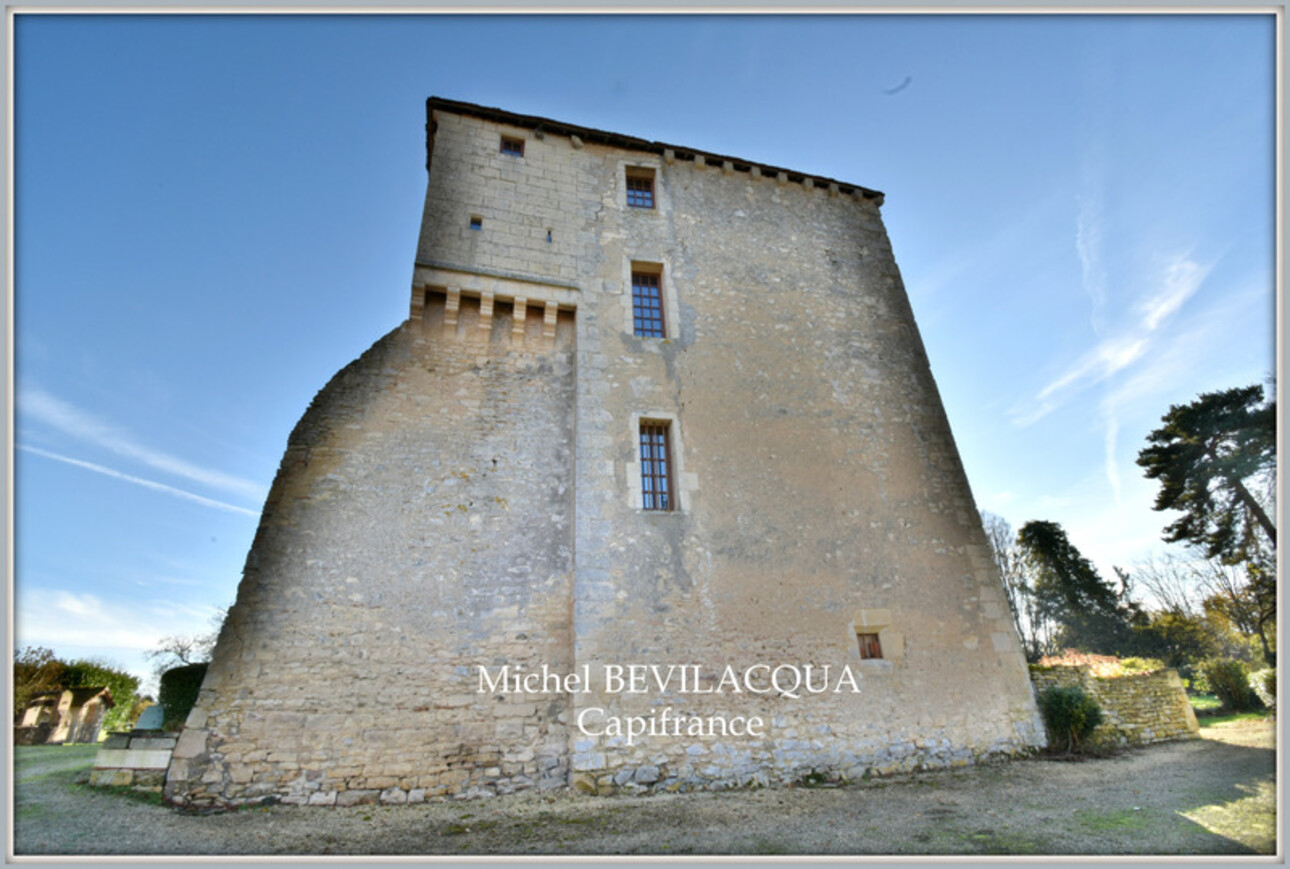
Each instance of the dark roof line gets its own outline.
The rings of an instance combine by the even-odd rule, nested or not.
[[[875,199],[881,206],[884,195],[880,191],[826,177],[729,156],[580,126],[531,115],[524,115],[497,108],[431,96],[427,101],[427,147],[435,109],[476,117],[563,136],[576,136],[582,140],[626,149],[661,154],[671,150],[677,159],[693,159],[700,155],[707,162],[719,165],[727,161],[744,172],[754,167],[773,178],[781,172],[792,181],[811,180],[814,184],[825,187],[835,183],[841,193],[859,192],[864,198]]]

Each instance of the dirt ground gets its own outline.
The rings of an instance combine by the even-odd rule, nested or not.
[[[1277,853],[1275,725],[1258,719],[1203,728],[1203,738],[1136,749],[1114,757],[1078,762],[1032,759],[962,770],[921,774],[830,788],[790,788],[628,797],[523,795],[485,800],[431,802],[420,805],[339,808],[268,807],[204,816],[183,814],[150,801],[84,785],[93,754],[82,747],[17,750],[13,855],[841,855],[1228,855]]]

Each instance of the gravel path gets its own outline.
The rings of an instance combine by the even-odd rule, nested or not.
[[[16,759],[14,855],[542,855],[546,854],[727,855],[947,855],[1276,854],[1275,729],[1269,720],[1206,727],[1204,738],[1137,749],[1115,757],[1079,762],[1034,759],[950,772],[927,773],[835,788],[795,788],[610,798],[526,795],[484,800],[434,802],[421,805],[338,808],[267,807],[213,815],[185,815],[151,802],[82,785],[93,756],[82,748],[20,749]]]

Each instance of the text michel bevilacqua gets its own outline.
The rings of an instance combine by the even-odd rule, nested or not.
[[[766,695],[791,701],[818,694],[860,693],[859,678],[849,665],[775,664],[758,663],[741,669],[728,665],[716,675],[697,664],[605,664],[598,668],[600,678],[593,689],[592,666],[588,664],[568,673],[553,672],[545,663],[538,670],[525,670],[522,665],[490,668],[478,664],[478,693],[522,695],[580,694],[597,691],[605,695],[701,695],[724,694]],[[664,705],[646,715],[626,716],[610,715],[604,707],[592,706],[581,709],[575,717],[575,725],[584,736],[622,737],[628,746],[645,736],[708,737],[759,737],[765,735],[766,721],[759,715],[691,715]]]

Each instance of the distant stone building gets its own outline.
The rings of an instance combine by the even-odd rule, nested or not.
[[[600,794],[628,788],[685,789],[956,765],[1032,749],[1044,741],[1022,653],[879,213],[881,193],[820,176],[475,105],[428,100],[427,195],[406,320],[325,385],[292,433],[209,671],[169,768],[165,795],[176,804],[233,804],[271,798],[330,806],[571,786]]]
[[[91,687],[80,687],[42,693],[32,696],[24,710],[14,738],[20,744],[96,743],[106,711],[115,705],[109,689],[103,686]]]

